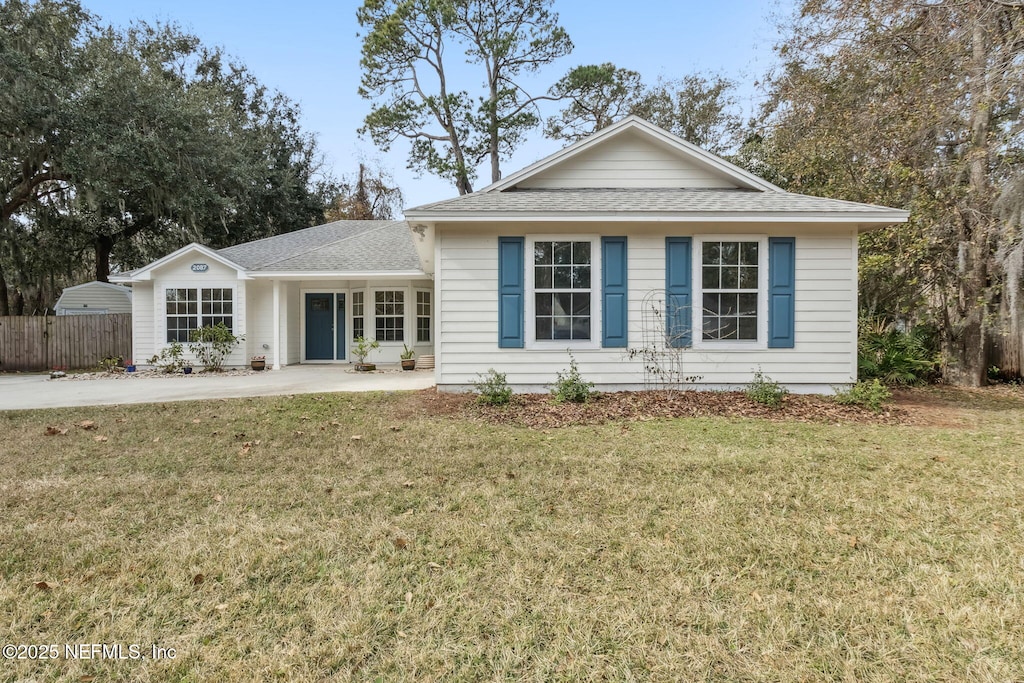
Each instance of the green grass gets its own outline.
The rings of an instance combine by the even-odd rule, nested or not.
[[[176,648],[175,660],[0,661],[0,680],[248,681],[395,680],[1021,680],[1024,671],[1024,400],[976,401],[959,409],[957,428],[832,425],[716,419],[662,420],[536,431],[425,413],[415,395],[328,395],[122,407],[0,413],[0,643],[134,643]],[[70,429],[64,436],[45,436],[50,425]],[[72,426],[85,418],[96,422],[95,431]]]

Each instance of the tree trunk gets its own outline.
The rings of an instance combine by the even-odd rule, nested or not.
[[[947,378],[957,384],[975,387],[987,384],[986,352],[986,323],[990,294],[988,283],[992,213],[989,206],[992,194],[988,179],[990,153],[989,134],[993,101],[987,78],[987,71],[989,51],[986,21],[979,13],[972,28],[969,85],[971,97],[971,129],[968,155],[970,211],[966,213],[961,225],[960,257],[958,261],[959,289],[958,307],[962,313],[959,334],[955,335],[952,361]]]
[[[114,244],[114,240],[112,236],[106,235],[102,235],[97,237],[94,243],[96,260],[95,269],[95,280],[102,282],[108,282],[110,270],[110,258]]]
[[[10,315],[8,288],[7,282],[1,266],[0,268],[0,316],[5,316]]]

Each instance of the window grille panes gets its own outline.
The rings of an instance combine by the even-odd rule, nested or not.
[[[431,339],[431,293],[426,291],[416,291],[417,341],[423,343],[429,343]]]
[[[702,251],[701,278],[703,297],[702,336],[703,340],[757,340],[758,335],[759,277],[759,242],[703,242]]]
[[[540,340],[591,340],[591,311],[592,293],[591,282],[592,250],[590,241],[568,242],[551,242],[534,243],[534,269],[535,339]]]
[[[365,293],[361,291],[356,291],[351,293],[351,303],[353,320],[352,325],[352,336],[353,340],[363,337],[365,332],[364,315],[364,299]]]
[[[404,292],[399,290],[387,290],[375,292],[375,317],[376,339],[381,342],[404,342]]]
[[[201,326],[212,326],[222,323],[233,332],[233,291],[229,288],[203,288],[201,292],[201,305],[202,319]]]
[[[168,288],[165,292],[166,318],[166,342],[173,342],[188,343],[191,330],[199,329],[198,312],[197,290],[184,288]]]

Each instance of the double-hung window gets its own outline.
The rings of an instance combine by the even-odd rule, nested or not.
[[[701,245],[700,260],[701,304],[701,340],[706,341],[757,341],[759,337],[760,321],[763,316],[761,298],[761,258],[762,244],[757,241],[704,240]]]
[[[188,343],[191,332],[201,327],[214,326],[220,322],[233,332],[233,290],[229,288],[167,288],[165,292],[166,342]]]
[[[416,341],[419,343],[429,343],[431,340],[431,292],[417,289],[416,294]]]
[[[352,324],[352,337],[354,341],[365,336],[365,291],[352,291],[351,296]]]
[[[375,292],[375,321],[376,341],[381,342],[404,342],[404,322],[405,318],[404,291],[400,290],[382,290]]]
[[[534,340],[539,341],[592,340],[593,282],[593,250],[591,241],[538,241],[533,242],[533,256],[532,269],[534,316]]]

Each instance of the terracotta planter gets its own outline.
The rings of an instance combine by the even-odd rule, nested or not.
[[[252,360],[250,363],[252,370],[257,371],[263,371],[266,366],[266,360]]]
[[[376,365],[367,363],[357,363],[355,366],[355,370],[358,372],[368,372],[376,370]]]
[[[416,363],[415,359],[402,359],[401,362],[402,369],[406,371],[410,371],[415,369]]]

